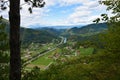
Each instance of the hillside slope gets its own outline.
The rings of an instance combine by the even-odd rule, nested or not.
[[[106,30],[107,30],[107,24],[105,23],[102,23],[98,24],[92,24],[84,26],[80,28],[76,27],[74,27],[65,31],[66,32],[61,35],[68,35],[66,36],[71,35],[85,36],[89,36],[97,34],[102,32]]]
[[[57,39],[59,37],[57,35],[49,31],[43,30],[37,30],[25,28],[21,27],[20,30],[21,39],[21,43],[24,43],[22,44],[27,43],[33,43],[31,42],[38,43],[48,43],[52,41],[53,39]],[[7,20],[3,19],[0,21],[0,25],[1,23],[4,24],[6,27],[6,31],[8,34],[9,36],[9,22]]]

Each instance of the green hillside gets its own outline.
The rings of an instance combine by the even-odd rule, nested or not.
[[[80,28],[75,27],[68,30],[67,32],[71,34],[72,35],[81,35],[84,36],[82,35],[86,36],[95,35],[93,34],[99,33],[105,30],[107,30],[107,26],[106,23],[102,23],[98,24],[92,24],[84,26]]]
[[[84,26],[80,28],[76,27],[74,27],[70,29],[68,29],[61,33],[61,35],[66,37],[69,39],[67,40],[74,41],[81,41],[92,40],[94,39],[92,38],[97,39],[97,37],[99,34],[100,33],[105,33],[107,29],[107,24],[105,23],[101,23],[97,24],[92,24]]]
[[[27,43],[28,44],[29,43],[33,43],[31,42],[38,43],[47,43],[52,42],[53,39],[58,39],[58,36],[57,35],[50,31],[44,30],[38,30],[26,28],[21,27],[20,30],[21,34],[20,32],[21,36],[21,43],[24,43],[22,44]],[[0,23],[2,23],[6,25],[6,30],[9,35],[9,23],[6,19],[2,19],[2,21]]]
[[[25,28],[21,27],[21,43],[24,44],[29,44],[33,42],[36,43],[47,43],[51,42],[56,39],[59,39],[59,36],[63,36],[68,38],[68,40],[73,41],[81,41],[92,40],[94,39],[92,38],[96,39],[98,38],[93,38],[98,36],[97,34],[102,33],[106,30],[107,30],[107,26],[106,23],[100,23],[98,24],[92,24],[84,26],[80,28],[76,27],[74,27],[70,29],[61,29],[47,28],[48,27],[42,28],[35,28],[37,29],[33,28],[35,29]],[[9,22],[7,20],[3,19],[2,22],[2,23],[6,24],[7,28],[6,29],[7,32],[9,32]]]
[[[31,42],[38,43],[47,43],[52,42],[53,39],[57,39],[58,37],[54,34],[48,31],[40,30],[36,30],[24,28],[21,28],[21,39],[23,43],[33,43]]]

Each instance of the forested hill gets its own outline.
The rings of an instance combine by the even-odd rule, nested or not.
[[[101,23],[97,24],[92,24],[81,27],[82,28],[74,27],[72,28],[67,30],[63,35],[67,34],[68,35],[75,35],[88,36],[95,35],[96,34],[104,31],[107,30],[107,24],[105,23]]]
[[[53,39],[57,39],[59,37],[57,35],[52,32],[45,30],[37,30],[26,28],[21,27],[20,30],[21,38],[21,42],[24,43],[29,43],[33,42],[38,43],[48,43],[52,41]],[[7,33],[9,34],[9,22],[7,20],[3,19],[2,18],[2,22],[1,20],[0,23],[5,24]]]
[[[49,32],[58,36],[66,30],[67,29],[58,29],[46,27],[42,27],[44,28],[32,28],[35,30],[45,31]],[[56,27],[57,27],[57,26],[56,25]]]
[[[73,28],[69,29],[58,29],[43,27],[45,28],[35,28],[31,29],[29,28],[25,28],[21,27],[21,42],[24,43],[33,43],[31,42],[38,43],[48,43],[52,41],[54,39],[58,39],[60,35],[61,36],[64,36],[68,38],[70,40],[76,40],[74,41],[79,40],[84,40],[90,38],[91,38],[92,35],[95,35],[104,31],[107,30],[107,26],[106,23],[102,23],[98,24],[92,24],[84,26],[79,28],[80,27],[73,26]],[[3,19],[2,22],[3,23],[8,25],[6,25],[7,27],[7,32],[9,32],[9,22],[7,20]]]
[[[57,39],[59,37],[57,35],[52,33],[48,31],[40,30],[36,30],[24,28],[21,28],[21,38],[23,43],[32,43],[30,42],[39,43],[47,43],[52,42],[53,39]]]

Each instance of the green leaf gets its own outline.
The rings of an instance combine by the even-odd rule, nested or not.
[[[31,14],[32,12],[32,8],[30,6],[28,9]]]

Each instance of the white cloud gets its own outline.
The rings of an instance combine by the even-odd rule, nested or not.
[[[65,6],[71,5],[78,4],[88,3],[90,1],[88,0],[58,0],[60,4],[60,5]]]
[[[23,9],[21,11],[21,25],[25,27],[29,27],[28,26],[37,24],[44,25],[63,25],[76,24],[74,25],[79,24],[87,24],[92,22],[95,18],[99,17],[99,15],[103,12],[105,12],[102,10],[106,8],[105,7],[100,5],[99,5],[98,1],[100,0],[45,0],[46,4],[44,8],[40,9],[41,8],[35,8],[33,9],[33,13],[31,14],[29,13],[28,8],[29,7],[26,3],[26,5],[23,5]],[[61,19],[52,21],[54,18],[54,17],[53,15],[53,19],[51,19],[51,21],[50,21],[44,18],[48,18],[50,11],[51,13],[52,7],[59,7],[63,8],[68,6],[68,7],[72,5],[76,5],[77,3],[77,7],[73,7],[74,9],[74,11],[70,13],[68,14],[70,15],[65,15],[68,17],[64,19],[63,18]],[[0,14],[1,14],[6,18],[8,19],[8,11],[8,10],[1,13]],[[64,15],[65,14],[67,10],[66,11],[62,11],[61,14],[62,15]],[[24,0],[21,0],[21,4],[25,3],[24,2]],[[100,11],[101,13],[99,13]],[[69,8],[68,9],[69,11]]]
[[[48,7],[56,5],[58,1],[56,0],[44,0],[46,3],[45,7]]]
[[[40,23],[38,24],[43,24],[43,17],[47,15],[44,14],[47,12],[49,12],[49,10],[44,11],[43,9],[36,8],[32,10],[34,11],[33,12],[31,15],[27,9],[23,9],[21,12],[21,25],[25,27],[28,27],[30,25],[36,24]]]
[[[98,1],[90,1],[86,3],[83,3],[83,5],[88,7],[91,8],[97,7],[99,5]]]
[[[89,16],[91,13],[91,11],[75,11],[74,13],[69,16],[69,18],[79,18]]]
[[[67,20],[68,25],[69,23],[74,24],[88,24],[92,23],[92,21],[101,16],[99,15],[105,12],[105,8],[107,8],[105,6],[101,6],[98,2],[98,0],[80,0],[82,5],[79,6],[75,8],[73,13],[70,14]]]

